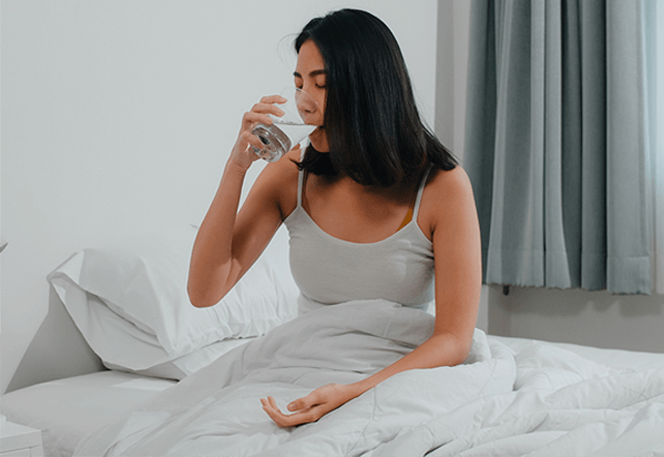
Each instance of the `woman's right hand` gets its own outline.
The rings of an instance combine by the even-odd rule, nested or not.
[[[262,149],[264,145],[258,137],[252,133],[257,124],[261,123],[268,126],[273,123],[272,118],[267,114],[272,114],[278,117],[283,116],[284,112],[276,105],[287,102],[285,98],[279,95],[273,95],[264,97],[247,112],[243,115],[241,127],[238,137],[231,154],[230,160],[243,169],[247,170],[253,162],[259,159],[251,146]]]

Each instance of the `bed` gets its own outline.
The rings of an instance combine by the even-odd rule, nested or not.
[[[212,309],[200,310],[185,305],[184,282],[195,226],[168,229],[76,253],[48,277],[90,347],[97,353],[108,370],[37,384],[2,396],[2,411],[9,420],[42,430],[46,456],[94,455],[176,455],[245,456],[322,455],[403,456],[569,455],[626,456],[664,455],[664,354],[615,350],[488,335],[477,329],[470,354],[462,366],[402,372],[312,424],[280,430],[262,410],[259,399],[272,394],[280,407],[324,384],[354,382],[411,350],[430,335],[434,319],[430,314],[381,300],[345,303],[297,315],[298,292],[283,263],[268,255],[257,262],[230,295]]]

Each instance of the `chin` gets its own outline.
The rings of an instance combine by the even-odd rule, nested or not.
[[[312,147],[319,152],[329,152],[329,145],[326,136],[325,131],[320,128],[312,133],[309,137],[310,142]]]

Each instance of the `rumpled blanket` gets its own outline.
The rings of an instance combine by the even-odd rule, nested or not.
[[[574,353],[542,342],[535,341],[514,356],[517,368],[513,392],[482,396],[452,411],[444,413],[413,428],[404,429],[399,436],[363,456],[417,456],[426,455],[440,457],[526,456],[530,457],[545,456],[647,457],[664,456],[664,368],[644,371],[609,367],[597,364]]]
[[[483,332],[475,330],[472,349],[464,365],[407,371],[392,377],[314,423],[286,429],[277,427],[262,409],[259,399],[272,395],[284,412],[287,403],[331,382],[350,383],[365,378],[407,354],[432,335],[434,318],[422,311],[382,300],[367,300],[329,306],[311,311],[232,351],[80,442],[76,456],[398,456],[434,456],[539,455],[660,455],[664,434],[664,370],[641,373],[598,365],[562,349],[534,345],[516,354],[500,342],[489,340]]]
[[[82,442],[74,454],[82,456],[147,456],[206,455],[210,456],[359,455],[395,438],[406,427],[414,427],[443,411],[450,411],[482,395],[511,391],[515,368],[514,361],[505,348],[498,347],[493,355],[484,334],[478,333],[468,364],[460,367],[409,371],[395,376],[313,423],[289,429],[278,428],[262,409],[259,399],[272,395],[283,410],[288,402],[306,395],[316,388],[329,383],[351,383],[364,378],[401,358],[423,342],[432,334],[434,318],[422,311],[382,300],[370,300],[345,303],[311,311],[273,330],[263,337],[231,351],[106,428],[100,430]]]

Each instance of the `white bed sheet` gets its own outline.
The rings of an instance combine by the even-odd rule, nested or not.
[[[118,371],[103,371],[69,378],[46,382],[8,393],[2,397],[0,408],[9,421],[29,426],[41,430],[45,455],[51,457],[68,457],[72,455],[78,441],[113,419],[176,383],[176,381],[150,377]]]
[[[565,349],[587,359],[599,364],[620,368],[626,368],[640,371],[660,369],[664,368],[664,353],[658,353],[631,351],[626,350],[601,348],[567,343],[549,342],[531,339],[510,337],[489,336],[489,339],[499,341],[508,346],[517,353],[533,343],[550,345],[558,348]]]
[[[79,440],[123,413],[148,400],[177,382],[116,371],[104,371],[40,384],[12,392],[2,397],[1,410],[9,420],[42,430],[46,456],[67,457],[71,456]],[[495,340],[505,344],[516,353],[535,344],[562,348],[602,365],[639,370],[646,370],[664,367],[664,354],[606,349],[577,345],[516,338],[489,336],[489,341]]]

